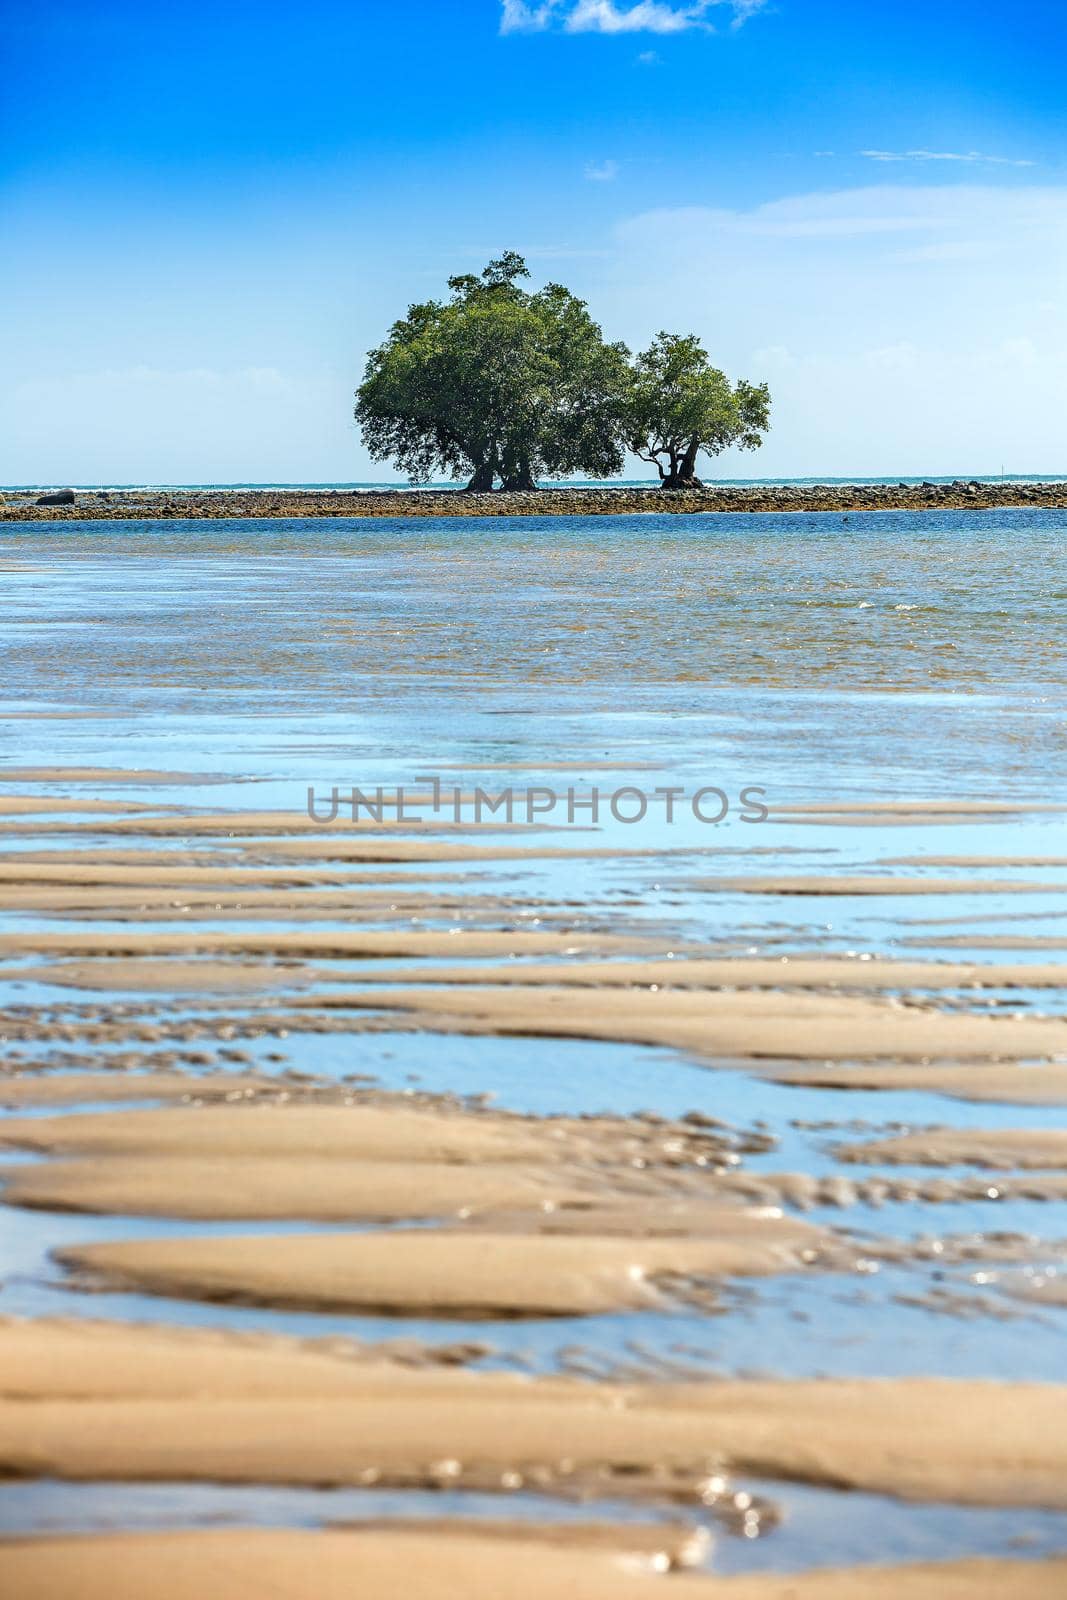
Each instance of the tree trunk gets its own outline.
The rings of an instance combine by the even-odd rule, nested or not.
[[[671,470],[662,483],[661,487],[672,490],[685,489],[703,489],[703,482],[695,475],[696,461],[699,449],[699,440],[694,436],[689,442],[680,460],[673,451],[671,457]]]
[[[526,492],[536,490],[537,486],[533,476],[530,459],[524,451],[507,449],[504,454],[500,469],[500,474],[503,491],[518,492]]]
[[[476,463],[474,472],[465,487],[465,492],[478,493],[492,492],[495,473],[492,459]]]

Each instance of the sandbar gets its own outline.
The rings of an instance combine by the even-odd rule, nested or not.
[[[580,988],[657,986],[682,989],[753,988],[802,988],[870,991],[972,988],[1067,988],[1067,965],[1048,963],[1037,965],[899,961],[888,958],[789,955],[785,956],[657,959],[571,964],[541,962],[512,967],[477,965],[433,968],[433,983],[456,985],[554,985]],[[404,983],[425,978],[426,973],[415,967],[389,967],[367,974],[375,982]]]
[[[1051,892],[1067,894],[1067,884],[988,879],[910,878],[881,875],[847,876],[821,875],[760,877],[701,878],[694,881],[694,886],[707,891],[792,896],[897,896],[975,894],[1000,895]]]
[[[975,1130],[936,1128],[883,1140],[839,1147],[838,1156],[848,1161],[941,1166],[968,1165],[1007,1170],[1067,1169],[1067,1128]]]
[[[256,781],[248,778],[237,778],[221,774],[190,773],[152,769],[117,769],[97,767],[26,767],[16,768],[0,767],[0,782],[90,783],[128,786],[161,784],[168,785],[212,784]]]
[[[0,816],[12,816],[63,813],[79,814],[94,813],[114,814],[140,812],[151,808],[134,802],[109,801],[61,796],[14,796],[0,793]]]
[[[516,1161],[537,1164],[564,1157],[564,1137],[547,1137],[519,1120],[368,1105],[226,1104],[218,1106],[5,1119],[0,1122],[0,1147],[74,1153],[165,1154],[225,1157],[304,1157],[314,1160],[379,1160],[429,1162]]]
[[[839,1065],[768,1068],[763,1074],[777,1083],[815,1088],[933,1093],[968,1102],[1050,1106],[1067,1105],[1067,1065],[983,1064],[906,1066],[902,1064],[862,1066]]]
[[[589,1200],[588,1191],[545,1168],[526,1168],[516,1163],[470,1164],[420,1162],[416,1167],[398,1161],[324,1161],[320,1159],[111,1156],[98,1160],[64,1161],[0,1169],[4,1204],[43,1209],[182,1218],[192,1220],[244,1220],[389,1221],[447,1217],[477,1212],[580,1204]]]
[[[570,931],[484,930],[457,926],[449,930],[397,930],[393,932],[356,929],[260,932],[235,930],[212,930],[140,933],[136,932],[56,931],[0,933],[0,956],[32,954],[75,957],[141,957],[161,955],[264,955],[328,959],[455,955],[494,956],[629,951],[661,948],[657,942],[647,938]]]
[[[198,962],[106,959],[93,962],[61,962],[38,968],[0,967],[0,981],[31,982],[49,986],[106,992],[121,991],[217,993],[233,991],[266,990],[271,992],[304,986],[322,974],[296,964],[256,964],[251,962],[206,960]]]
[[[597,1482],[654,1498],[701,1499],[707,1474],[727,1470],[926,1500],[1067,1508],[1067,1386],[945,1379],[619,1384],[442,1368],[412,1370],[319,1341],[86,1324],[0,1322],[0,1466],[10,1476],[78,1480],[432,1484],[508,1489],[507,1473],[525,1472],[547,1490]]]
[[[128,1241],[66,1248],[56,1253],[62,1264],[112,1286],[172,1297],[328,1311],[468,1318],[580,1316],[665,1304],[656,1280],[734,1275],[755,1276],[807,1269],[832,1242],[823,1231],[780,1215],[722,1207],[714,1237],[627,1237],[394,1230],[385,1233],[225,1237]]]
[[[971,1015],[898,1004],[879,998],[839,994],[615,988],[586,991],[517,984],[513,987],[340,991],[315,997],[315,1006],[413,1012],[422,1026],[440,1026],[442,1019],[465,1032],[599,1039],[667,1046],[728,1063],[744,1058],[877,1060],[887,1058],[924,1061],[1067,1057],[1067,1020],[1060,1018]]]
[[[438,1529],[394,1527],[328,1532],[273,1530],[74,1536],[0,1541],[0,1575],[21,1600],[142,1600],[147,1593],[160,1600],[238,1600],[268,1595],[277,1600],[385,1600],[404,1593],[431,1600],[613,1600],[673,1593],[674,1583],[659,1576],[670,1569],[677,1537],[664,1530],[657,1538],[641,1525],[613,1530],[615,1551],[602,1536],[593,1543],[574,1532],[550,1542],[529,1525],[506,1538],[466,1523],[442,1542]],[[877,1600],[1058,1600],[1067,1589],[1067,1561],[977,1561],[724,1578],[689,1576],[683,1587],[692,1600]]]
[[[32,1073],[20,1076],[0,1076],[0,1106],[13,1108],[59,1104],[88,1104],[109,1101],[167,1100],[191,1098],[224,1098],[281,1086],[278,1080],[249,1073],[233,1074],[213,1072],[209,1078],[175,1072],[133,1072],[104,1070],[97,1072]]]

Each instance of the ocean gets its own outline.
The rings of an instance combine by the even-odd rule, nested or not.
[[[413,487],[404,480],[386,480],[271,482],[235,481],[172,484],[160,482],[98,483],[30,483],[0,485],[0,493],[46,492],[68,486],[80,492],[158,491],[185,492],[256,490],[290,490],[364,492],[409,491],[414,487],[428,489],[455,489],[463,485],[456,480],[437,480]],[[1036,484],[1064,482],[1067,474],[1001,472],[996,474],[959,472],[948,476],[934,474],[914,476],[905,474],[802,477],[703,478],[707,488],[807,487],[849,485],[917,486],[928,483],[946,485],[959,482]],[[658,480],[651,478],[621,478],[608,480],[578,479],[544,480],[542,487],[573,488],[627,488],[658,487]]]

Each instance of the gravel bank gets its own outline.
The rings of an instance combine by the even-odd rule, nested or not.
[[[856,512],[899,509],[1067,508],[1067,483],[983,483],[961,480],[952,484],[713,488],[700,491],[665,492],[655,488],[550,488],[524,493],[469,494],[460,490],[400,490],[365,492],[281,489],[220,491],[193,490],[78,492],[72,506],[36,506],[37,494],[9,494],[0,506],[0,521],[79,521],[88,519],[377,517],[550,516],[722,513]]]

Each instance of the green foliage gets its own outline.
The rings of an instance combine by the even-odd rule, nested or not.
[[[770,395],[766,384],[755,385],[741,379],[732,387],[725,374],[711,365],[706,352],[696,337],[661,333],[635,361],[627,423],[627,446],[640,458],[657,466],[662,481],[670,486],[694,481],[698,452],[715,455],[731,446],[743,449],[757,449],[769,424]]]
[[[357,394],[356,417],[373,458],[394,460],[416,482],[424,482],[438,469],[457,477],[471,474],[471,487],[490,488],[498,476],[506,487],[534,487],[537,473],[608,475],[622,467],[620,440],[629,376],[626,346],[606,343],[583,303],[557,283],[531,294],[516,281],[529,275],[522,257],[510,252],[489,264],[480,276],[466,275],[450,279],[451,300],[415,304],[368,359],[364,380]]]
[[[756,449],[768,425],[769,395],[766,386],[730,382],[710,362],[697,338],[663,334],[631,365],[626,345],[606,342],[584,303],[557,283],[532,293],[520,281],[530,276],[522,256],[508,251],[478,274],[450,278],[450,299],[412,305],[381,346],[370,353],[354,411],[372,458],[393,461],[418,484],[438,472],[468,478],[471,489],[533,488],[538,474],[607,477],[621,469],[625,447],[656,466],[666,488],[694,483],[698,451],[716,454],[730,445]]]

